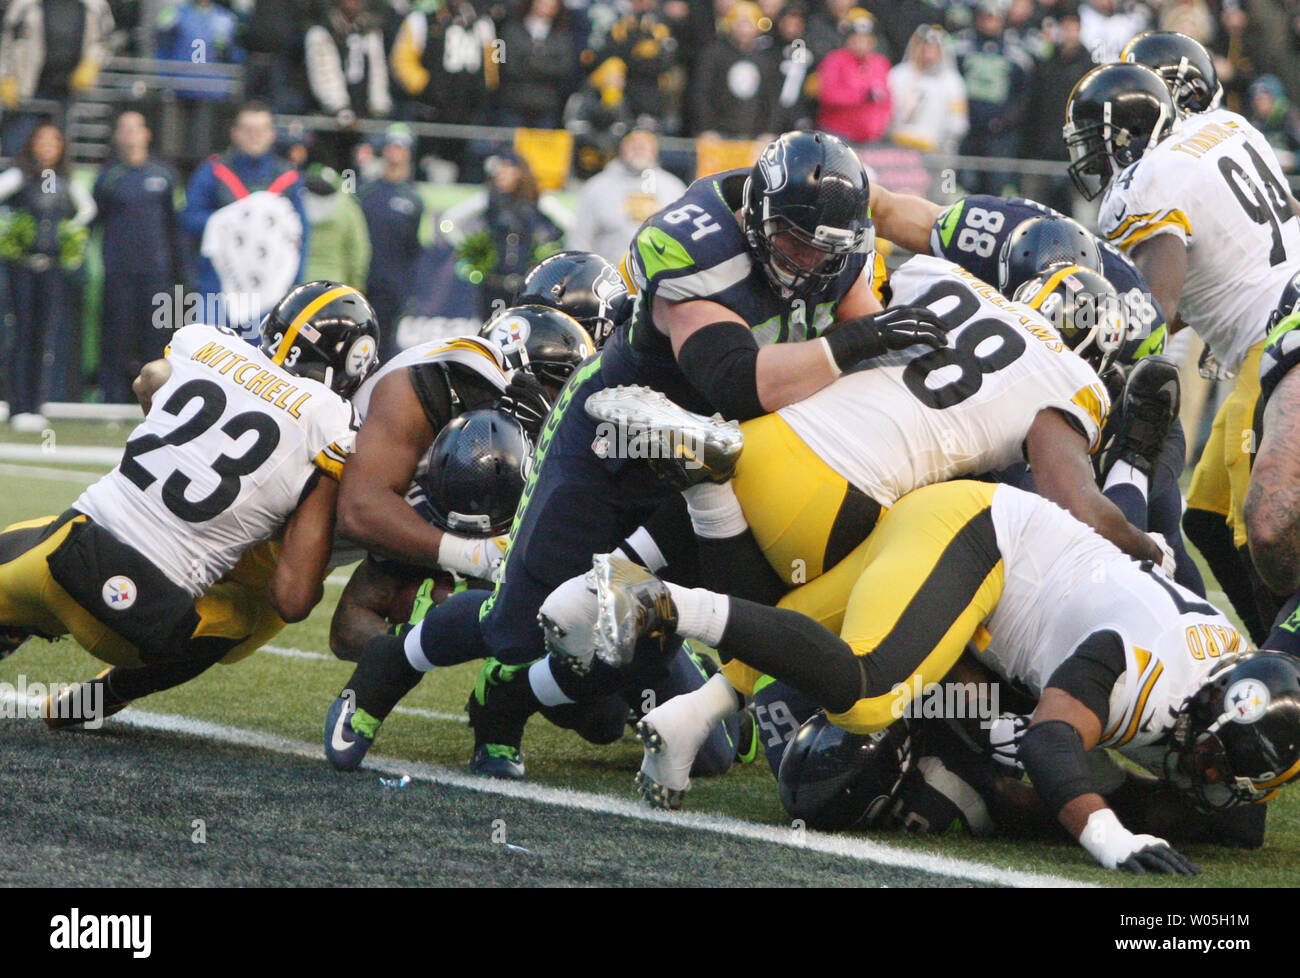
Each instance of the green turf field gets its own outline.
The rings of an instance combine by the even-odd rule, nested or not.
[[[1207,870],[1195,881],[1141,880],[1103,872],[1076,846],[980,840],[955,835],[920,840],[892,834],[849,843],[791,831],[765,763],[733,768],[726,777],[695,782],[684,818],[629,805],[641,751],[634,737],[601,749],[535,719],[524,742],[530,785],[575,789],[601,796],[594,802],[553,792],[517,797],[463,774],[472,739],[462,717],[475,667],[440,670],[425,680],[385,724],[373,752],[391,767],[412,761],[414,781],[405,788],[384,787],[379,770],[342,775],[330,770],[319,747],[325,710],[352,671],[327,653],[328,621],[347,570],[327,581],[325,601],[307,621],[284,630],[265,651],[236,666],[218,666],[188,685],[150,698],[98,731],[54,734],[34,720],[0,719],[0,754],[6,759],[6,791],[0,794],[0,862],[6,882],[46,885],[125,884],[685,884],[968,885],[979,875],[922,861],[926,852],[987,865],[987,883],[1004,869],[1112,885],[1300,886],[1300,793],[1288,792],[1271,808],[1269,843],[1255,854],[1191,846],[1187,852]],[[60,458],[76,446],[120,446],[130,428],[62,422],[54,428],[53,448],[28,461],[0,458],[0,524],[63,510],[102,468]],[[103,666],[69,642],[30,644],[0,665],[0,683],[73,682],[96,674]],[[40,436],[16,437],[0,428],[0,447],[21,442],[40,448]],[[892,854],[873,861],[871,842],[887,843]],[[194,820],[202,820],[207,841],[192,842]],[[729,817],[721,830],[695,812]],[[270,736],[251,746],[246,732]]]

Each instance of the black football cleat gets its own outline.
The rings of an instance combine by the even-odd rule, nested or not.
[[[1138,471],[1150,477],[1174,421],[1178,416],[1180,401],[1180,385],[1177,365],[1166,356],[1154,355],[1143,358],[1132,369],[1114,411],[1113,431],[1102,463],[1101,476],[1103,481],[1116,461],[1127,461]]]
[[[649,466],[662,480],[679,490],[704,482],[724,483],[731,478],[743,447],[743,439],[738,422],[723,420],[719,414],[709,418],[686,410],[659,392],[643,386],[618,386],[594,392],[585,403],[586,413],[595,420],[617,426],[617,431],[598,439],[594,449],[606,457],[644,458]]]
[[[667,586],[651,573],[632,561],[610,554],[600,554],[593,558],[593,575],[597,596],[597,617],[594,637],[596,657],[614,667],[623,667],[632,661],[638,642],[644,638],[664,639],[676,630],[677,613]]]
[[[112,696],[106,678],[113,670],[113,666],[105,669],[92,679],[60,689],[57,695],[47,696],[41,708],[41,717],[49,729],[58,730],[86,724],[95,725],[127,708],[131,702],[117,699]]]

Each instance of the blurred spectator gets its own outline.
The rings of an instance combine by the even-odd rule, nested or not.
[[[231,130],[231,147],[225,155],[204,161],[190,180],[180,224],[199,253],[196,263],[197,288],[207,317],[215,325],[245,327],[250,341],[264,309],[268,309],[301,277],[308,233],[300,176],[287,161],[273,154],[275,131],[269,106],[255,99],[240,106]],[[246,229],[253,222],[259,223],[259,233],[251,236]]]
[[[1254,30],[1246,13],[1235,3],[1225,3],[1219,17],[1219,28],[1210,48],[1220,83],[1224,90],[1223,106],[1239,112],[1248,112],[1248,99],[1247,90],[1257,73],[1256,65],[1265,62],[1264,42],[1259,32]]]
[[[619,57],[610,57],[601,63],[591,74],[586,84],[568,100],[565,110],[564,127],[573,133],[577,176],[586,179],[600,171],[614,154],[620,140],[635,124],[635,118],[625,96],[627,77],[624,62]]]
[[[72,94],[91,88],[108,56],[107,40],[114,27],[111,11],[105,0],[12,0],[4,14],[0,37],[0,99],[7,111],[16,108],[20,100],[37,99],[64,101]],[[35,114],[5,112],[2,154],[11,155],[27,143],[40,118]]]
[[[304,21],[304,4],[299,0],[255,0],[241,31],[242,44],[248,55],[247,91],[268,98],[274,111],[292,114],[305,112],[308,107],[305,57],[303,49]]]
[[[95,204],[89,193],[69,179],[63,134],[55,124],[39,124],[9,170],[0,173],[0,202],[8,202],[10,210],[0,235],[0,254],[7,260],[13,315],[13,331],[6,360],[10,422],[16,431],[41,431],[47,426],[39,410],[47,400],[81,400],[79,310],[71,307],[72,278],[84,261],[88,225],[95,215]]]
[[[576,62],[567,14],[556,0],[530,0],[526,14],[506,20],[501,30],[504,48],[497,116],[499,125],[558,129],[568,95],[573,90]]]
[[[1043,32],[1038,8],[1034,0],[1006,0],[1006,24],[1004,28],[1004,39],[1020,47],[1035,60],[1047,56],[1049,43]]]
[[[174,124],[162,131],[174,133],[177,141],[163,148],[187,174],[217,148],[217,135],[230,121],[230,98],[237,82],[211,70],[209,66],[234,64],[244,60],[243,52],[236,43],[237,18],[226,8],[209,0],[188,0],[177,5],[160,8],[155,21],[155,58],[186,66],[173,74],[171,83],[179,99],[167,108],[175,113]]]
[[[890,71],[888,81],[894,114],[892,136],[895,142],[927,152],[953,153],[969,127],[965,85],[956,67],[947,33],[940,27],[931,24],[918,27],[908,44],[905,59]]]
[[[386,133],[382,155],[382,174],[376,179],[363,185],[359,195],[371,245],[370,262],[365,292],[376,311],[381,327],[381,359],[386,360],[398,350],[397,339],[398,321],[415,282],[415,273],[421,250],[419,231],[424,208],[423,200],[412,180],[412,137],[406,125],[394,124]]]
[[[313,163],[307,170],[303,183],[303,202],[313,246],[307,256],[303,278],[308,281],[328,280],[350,285],[362,291],[366,288],[371,256],[371,244],[365,216],[355,197],[355,187],[349,184],[355,175],[349,174],[347,181],[331,168]]]
[[[441,222],[466,269],[469,279],[479,285],[479,315],[485,321],[508,306],[518,292],[527,271],[541,259],[559,249],[563,232],[556,216],[545,214],[536,182],[526,161],[509,149],[488,160],[489,183],[486,189],[444,213]]]
[[[1048,56],[1038,64],[1021,146],[1022,155],[1030,159],[1066,161],[1068,157],[1062,134],[1066,102],[1077,81],[1093,67],[1093,62],[1081,39],[1081,22],[1077,13],[1062,12],[1049,31],[1051,44]],[[1062,176],[1026,178],[1023,189],[1027,195],[1066,213],[1072,209],[1072,197],[1068,178]]]
[[[818,67],[819,89],[818,127],[855,143],[868,143],[881,139],[889,128],[891,116],[891,96],[888,82],[890,67],[888,59],[876,52],[875,19],[865,10],[856,9],[849,14],[850,32],[845,46],[829,53]]]
[[[1262,133],[1276,152],[1283,167],[1289,173],[1296,172],[1296,153],[1300,148],[1300,114],[1288,99],[1280,79],[1272,75],[1263,75],[1250,85],[1249,92],[1250,104],[1247,116],[1250,123]]]
[[[775,58],[771,51],[759,45],[761,11],[750,0],[741,0],[730,9],[723,22],[724,33],[703,51],[692,81],[695,124],[700,135],[745,139],[752,139],[770,131],[779,83]]]
[[[585,184],[579,194],[576,211],[581,217],[567,235],[567,246],[572,249],[595,252],[617,266],[642,222],[685,192],[685,185],[677,178],[658,166],[658,138],[647,130],[634,130],[625,136],[620,144],[618,158]]]
[[[97,223],[102,227],[103,284],[99,376],[99,388],[106,403],[132,402],[131,382],[141,364],[160,357],[169,339],[169,331],[181,325],[167,314],[174,309],[171,289],[184,281],[184,251],[175,199],[180,180],[173,168],[150,154],[152,134],[142,113],[129,109],[118,116],[113,137],[116,159],[103,168],[94,186],[94,199],[98,209]]]
[[[1193,38],[1204,45],[1208,45],[1215,35],[1214,16],[1205,0],[1166,0],[1159,10],[1158,25],[1160,30],[1180,32]]]
[[[659,10],[659,0],[629,0],[629,12],[613,24],[602,46],[584,53],[583,62],[593,69],[608,58],[619,58],[625,66],[626,76],[625,102],[639,125],[652,126],[667,132],[676,131],[678,125],[671,99],[670,73],[677,65],[677,42]]]
[[[921,26],[938,24],[943,17],[937,5],[929,0],[867,0],[860,4],[875,16],[881,42],[881,52],[887,54],[895,64],[900,63],[915,33]]]
[[[1025,94],[1032,83],[1032,61],[1018,45],[1004,37],[1004,4],[997,0],[982,0],[976,5],[974,26],[957,37],[958,66],[966,86],[969,111],[969,130],[961,145],[962,155],[1003,158],[1014,157],[1019,149],[1019,128],[1026,106]],[[963,173],[962,184],[971,193],[1003,194],[1014,184],[1014,174],[982,170]]]
[[[1096,63],[1103,64],[1117,60],[1124,45],[1136,34],[1152,26],[1151,11],[1147,5],[1136,0],[1084,0],[1080,8],[1082,42]]]
[[[411,118],[420,121],[460,124],[482,123],[490,93],[497,89],[499,65],[496,30],[492,20],[470,0],[453,0],[449,3],[423,2],[403,20],[391,56],[392,70],[401,88],[411,97]],[[462,140],[438,140],[434,146],[436,154],[463,167],[467,143]]]
[[[774,117],[770,127],[775,134],[796,129],[811,129],[815,118],[816,64],[812,50],[806,39],[806,10],[800,3],[787,3],[778,13],[773,30],[773,39],[778,60],[780,83]]]
[[[335,116],[342,132],[320,141],[329,145],[321,151],[324,157],[340,168],[345,166],[353,144],[358,141],[353,128],[358,117],[387,118],[392,108],[387,60],[379,21],[366,10],[364,0],[333,0],[322,21],[307,28],[304,41],[308,81],[313,99],[325,113]]]
[[[814,61],[818,63],[828,54],[842,46],[848,33],[847,14],[855,7],[854,0],[824,0],[814,7],[808,18],[805,35],[814,56]]]

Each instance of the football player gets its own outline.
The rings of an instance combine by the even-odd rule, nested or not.
[[[1206,558],[1255,640],[1262,640],[1267,629],[1249,588],[1249,563],[1237,551],[1246,543],[1241,511],[1249,473],[1251,447],[1249,433],[1258,392],[1258,371],[1268,317],[1284,286],[1300,267],[1300,221],[1276,156],[1264,137],[1237,114],[1216,108],[1184,115],[1161,74],[1143,64],[1127,62],[1096,67],[1077,84],[1068,101],[1064,134],[1071,157],[1070,173],[1079,191],[1092,200],[1103,193],[1099,229],[1140,267],[1159,306],[1195,329],[1226,374],[1237,373],[1237,382],[1215,420],[1211,438],[1193,475],[1183,527]],[[1170,79],[1185,110],[1195,109],[1211,82],[1191,87]],[[1195,42],[1185,38],[1177,43],[1195,55]],[[1185,76],[1195,58],[1180,55]],[[1199,74],[1212,69],[1207,60]]]
[[[570,379],[540,433],[537,458],[512,528],[509,548],[495,592],[479,609],[438,607],[401,641],[389,639],[383,668],[355,689],[358,707],[381,718],[424,670],[486,656],[495,660],[470,711],[476,739],[473,769],[515,777],[524,775],[519,750],[525,721],[536,709],[651,686],[646,675],[596,667],[585,676],[550,666],[535,616],[549,591],[589,566],[591,554],[617,547],[655,569],[671,565],[673,546],[641,527],[673,493],[639,460],[603,443],[583,406],[591,392],[620,383],[645,383],[701,409],[743,419],[782,407],[824,387],[845,368],[894,347],[942,344],[942,333],[930,310],[882,309],[872,290],[872,241],[867,174],[855,152],[831,135],[795,131],[770,142],[752,169],[727,171],[698,180],[681,199],[648,219],[632,243],[627,267],[638,294],[631,321]],[[661,672],[671,649],[637,667]]]
[[[185,326],[174,334],[163,359],[146,364],[134,386],[147,415],[128,441],[121,462],[62,514],[13,525],[0,534],[0,623],[15,639],[29,633],[49,637],[70,633],[88,652],[116,667],[121,683],[110,698],[119,703],[130,698],[132,678],[161,670],[173,686],[230,654],[266,624],[243,603],[251,595],[281,622],[304,619],[320,598],[333,528],[338,476],[355,440],[355,414],[348,400],[377,365],[379,328],[369,304],[357,290],[327,281],[296,286],[263,321],[260,348],[249,347],[232,332],[204,325]],[[238,567],[242,555],[279,534],[278,547]]]
[[[1076,264],[1102,274],[1123,297],[1130,335],[1113,361],[1116,371],[1103,375],[1115,399],[1099,453],[1098,476],[1106,494],[1134,526],[1159,533],[1174,552],[1177,580],[1201,594],[1205,589],[1195,562],[1186,556],[1180,524],[1183,508],[1178,482],[1185,463],[1185,438],[1178,418],[1177,371],[1167,360],[1148,360],[1139,371],[1133,365],[1163,351],[1166,331],[1164,316],[1151,297],[1144,277],[1128,257],[1066,216],[1028,199],[985,196],[965,197],[945,207],[914,195],[894,193],[873,185],[873,219],[881,235],[912,251],[949,259],[1011,297],[1028,280],[1050,266]],[[1019,467],[1001,478],[1032,490],[1032,476]]]
[[[1160,774],[1199,808],[1216,809],[1266,801],[1300,774],[1300,661],[1281,653],[1246,653],[1247,642],[1215,607],[1122,553],[1051,502],[1009,486],[956,481],[916,489],[888,512],[845,578],[827,574],[806,588],[835,587],[844,610],[834,631],[792,611],[666,584],[622,558],[602,555],[593,560],[595,654],[617,663],[631,655],[646,636],[676,632],[708,643],[800,688],[818,701],[834,724],[864,735],[885,729],[905,713],[915,691],[947,674],[970,642],[979,661],[1000,679],[1028,690],[1038,701],[1029,726],[1015,738],[1015,752],[1041,800],[1083,847],[1108,869],[1190,875],[1198,869],[1161,839],[1126,830],[1094,786],[1086,751],[1098,746],[1114,748]],[[720,675],[696,693],[667,702],[644,718],[648,756],[639,779],[657,801],[673,804],[689,783],[681,765],[698,728],[735,704],[737,694]],[[1080,577],[1080,566],[1098,570]]]
[[[539,304],[558,309],[576,319],[590,334],[597,349],[601,348],[617,326],[625,322],[631,312],[632,299],[617,268],[596,253],[567,250],[549,256],[536,265],[525,277],[515,304]]]

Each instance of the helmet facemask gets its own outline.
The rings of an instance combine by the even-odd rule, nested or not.
[[[1224,93],[1220,83],[1212,94],[1207,84],[1198,71],[1194,72],[1188,58],[1184,55],[1177,65],[1167,65],[1156,69],[1166,84],[1176,107],[1180,121],[1198,113],[1212,111],[1220,106]]]
[[[861,252],[869,254],[874,248],[874,229],[868,226],[855,232],[819,224],[811,234],[787,219],[769,216],[766,198],[762,204],[764,212],[759,231],[748,233],[749,242],[759,258],[766,277],[781,295],[791,294],[806,297],[829,287],[844,270],[851,255]]]
[[[1143,157],[1167,132],[1172,122],[1164,105],[1150,134],[1144,138],[1123,127],[1114,125],[1111,120],[1114,102],[1108,100],[1104,103],[1102,120],[1076,124],[1073,118],[1068,119],[1063,129],[1063,137],[1071,159],[1068,171],[1076,189],[1088,200],[1094,200],[1107,189],[1117,173]]]

